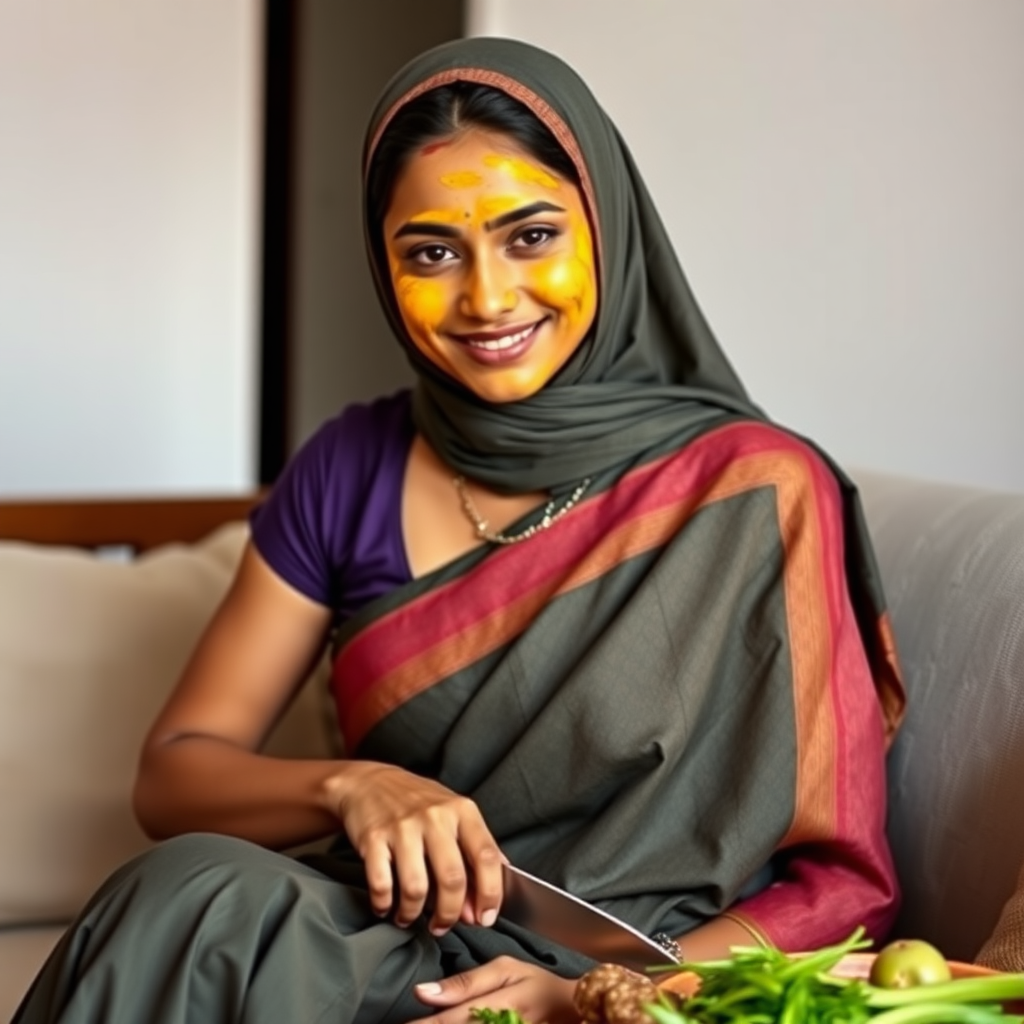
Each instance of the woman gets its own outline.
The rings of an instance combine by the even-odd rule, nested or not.
[[[23,1005],[17,1021],[466,1021],[473,1006],[514,1007],[533,1021],[571,1021],[573,982],[593,963],[500,917],[503,858],[569,889],[647,932],[674,935],[692,960],[760,939],[799,949],[844,937],[860,923],[881,937],[898,901],[884,834],[884,748],[903,701],[872,558],[852,489],[809,445],[768,423],[749,401],[696,307],[655,210],[618,134],[577,76],[555,58],[517,42],[481,38],[446,45],[415,60],[390,83],[371,121],[366,148],[366,235],[381,301],[420,378],[416,390],[347,410],[304,446],[258,514],[237,580],[145,744],[136,791],[137,815],[154,836],[182,835],[116,873],[67,935]],[[281,764],[255,752],[331,633],[335,690],[349,760]],[[339,832],[332,854],[298,863],[270,850]]]

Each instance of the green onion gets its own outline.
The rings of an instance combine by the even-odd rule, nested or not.
[[[999,1007],[984,1007],[951,1003],[918,1002],[870,1017],[871,1024],[1019,1024],[1024,1018],[1005,1014]]]
[[[872,986],[865,986],[868,1004],[874,1008],[895,1008],[921,1001],[926,993],[928,1002],[947,1003],[1000,1002],[1024,998],[1024,974],[997,974],[985,977],[964,978],[921,986],[898,989],[889,989]]]

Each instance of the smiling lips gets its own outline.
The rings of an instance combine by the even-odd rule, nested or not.
[[[545,318],[535,323],[512,332],[502,331],[477,332],[451,335],[454,339],[466,345],[470,353],[481,362],[488,364],[505,363],[519,358],[528,350]]]

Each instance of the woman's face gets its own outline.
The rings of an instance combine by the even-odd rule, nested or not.
[[[579,189],[544,166],[506,136],[474,129],[429,145],[416,153],[398,178],[384,225],[384,238],[394,292],[401,317],[414,344],[432,362],[485,400],[501,403],[524,399],[541,389],[571,356],[590,328],[597,310],[598,293],[592,235]]]

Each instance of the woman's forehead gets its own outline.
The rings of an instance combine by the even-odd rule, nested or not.
[[[399,111],[424,93],[457,82],[473,82],[499,90],[521,103],[548,129],[575,166],[581,190],[595,234],[600,245],[599,219],[593,180],[576,135],[563,118],[545,98],[516,78],[488,67],[468,67],[464,66],[437,71],[420,80],[394,99],[375,119],[368,134],[365,152],[365,167],[367,171],[381,138]]]
[[[469,129],[448,139],[431,141],[414,152],[396,180],[391,207],[408,213],[407,207],[426,201],[433,205],[450,203],[456,205],[489,197],[496,201],[502,196],[532,198],[547,196],[568,200],[577,192],[574,185],[546,166],[513,139],[503,134],[475,129]]]

